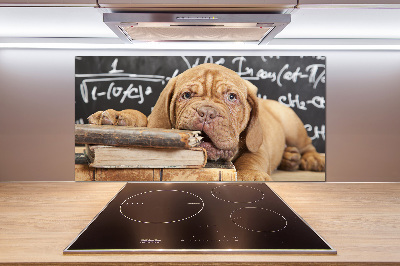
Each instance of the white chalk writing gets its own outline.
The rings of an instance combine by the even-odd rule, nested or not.
[[[148,81],[157,82],[157,80],[150,79],[136,78],[102,78],[98,79],[84,79],[80,85],[80,90],[82,99],[85,103],[89,103],[89,100],[95,101],[101,97],[109,100],[120,97],[120,103],[124,103],[126,99],[139,99],[138,103],[141,104],[144,102],[144,95],[148,95],[152,93],[152,89],[151,86],[146,86],[144,94],[142,85],[135,86],[135,83],[130,83],[128,87],[124,88],[120,86],[115,86],[115,81],[123,80],[126,81],[134,80],[135,81]],[[88,83],[101,83],[103,82],[110,82],[106,90],[101,90],[96,86],[89,88]],[[89,99],[89,91],[91,96]],[[104,88],[104,86],[101,87]]]
[[[305,124],[305,128],[309,133],[309,137],[310,135],[311,140],[323,138],[322,139],[325,141],[325,125],[321,125],[320,127],[316,126],[314,126],[314,127],[309,124]]]
[[[112,70],[109,71],[110,74],[120,73],[124,71],[122,70],[117,70],[118,58],[116,58],[111,65],[112,66]]]
[[[205,56],[205,57],[201,64],[210,63],[219,64],[217,65],[222,65],[225,63],[225,59],[224,58],[220,58],[220,59],[214,62],[214,58],[211,56]],[[187,67],[187,69],[189,69],[199,65],[200,63],[200,58],[196,58],[194,63],[192,65],[189,61],[185,56],[181,56],[181,57],[186,65]]]
[[[325,83],[325,70],[321,71],[321,73],[317,72],[326,65],[321,64],[313,64],[306,67],[305,72],[302,72],[300,67],[298,67],[292,71],[290,69],[290,65],[286,64],[278,71],[269,71],[261,68],[255,72],[253,68],[242,65],[247,60],[243,57],[237,57],[232,60],[232,63],[237,63],[238,65],[236,71],[238,75],[247,80],[265,80],[267,79],[274,83],[275,82],[280,87],[284,86],[282,85],[283,80],[288,81],[295,83],[300,79],[308,78],[309,83],[313,84],[313,88],[316,89],[319,83]],[[254,72],[256,74],[254,77]]]
[[[314,96],[311,100],[307,100],[306,102],[307,104],[311,104],[315,106],[316,108],[325,109],[325,98],[320,96]]]
[[[291,93],[288,93],[286,97],[286,95],[282,95],[278,97],[278,101],[286,106],[293,108],[296,108],[302,110],[307,110],[306,104],[307,105],[308,104],[320,109],[325,109],[325,98],[321,96],[315,96],[310,100],[300,100],[300,95],[295,93],[294,97]],[[260,98],[264,98],[265,97],[260,94],[258,94],[259,99]]]
[[[296,107],[299,109],[303,110],[307,110],[307,108],[305,106],[305,102],[299,100],[299,96],[300,95],[296,94],[293,99],[291,93],[288,93],[288,96],[283,95],[278,98],[278,101],[283,104],[287,106],[292,108]]]
[[[152,86],[146,86],[143,93],[143,86],[131,83],[125,88],[121,86],[117,86],[115,82],[122,81],[136,81],[158,82],[163,85],[172,77],[167,77],[159,75],[142,75],[126,73],[122,70],[117,70],[118,58],[116,58],[111,65],[112,69],[108,73],[92,74],[76,74],[75,77],[84,78],[80,85],[80,91],[82,99],[84,103],[89,103],[90,100],[95,101],[99,98],[104,98],[108,100],[120,97],[120,103],[124,103],[126,99],[138,99],[138,103],[141,104],[144,102],[144,96],[152,93]],[[103,89],[101,89],[97,86],[90,87],[89,84],[101,84],[105,82],[109,83],[107,89],[103,90],[105,86],[101,86]],[[177,75],[177,71],[174,71],[173,76]]]

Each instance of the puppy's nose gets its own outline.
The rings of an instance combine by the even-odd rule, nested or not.
[[[208,106],[203,106],[199,108],[198,109],[197,111],[202,120],[205,121],[212,119],[213,119],[218,115],[217,111],[213,108]]]

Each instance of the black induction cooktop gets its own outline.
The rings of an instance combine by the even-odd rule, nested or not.
[[[326,242],[276,194],[265,183],[127,183],[107,205],[64,251],[64,253],[95,253],[164,252],[258,252],[281,253],[317,253],[336,254],[335,250]]]

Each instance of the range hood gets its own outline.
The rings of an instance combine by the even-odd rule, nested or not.
[[[291,20],[291,14],[257,13],[242,14],[234,13],[221,13],[217,14],[207,13],[122,13],[103,13],[103,20],[118,37],[127,43],[172,41],[185,42],[248,42],[258,44],[266,44],[278,34]]]

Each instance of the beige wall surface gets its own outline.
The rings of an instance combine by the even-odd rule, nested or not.
[[[327,145],[326,149],[327,167],[326,180],[330,182],[343,181],[386,181],[400,181],[399,165],[400,161],[400,103],[400,51],[273,51],[178,51],[89,50],[36,49],[0,49],[0,181],[74,181],[74,69],[75,56],[102,55],[113,56],[160,55],[205,55],[226,56],[230,55],[259,56],[311,55],[327,57],[327,127]]]

